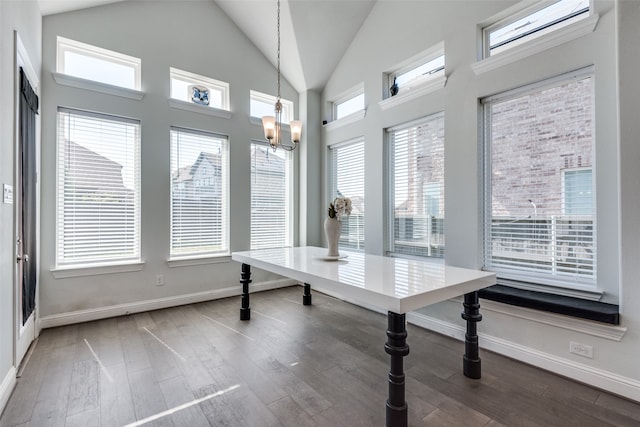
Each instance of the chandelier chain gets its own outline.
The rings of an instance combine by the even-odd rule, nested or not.
[[[281,97],[280,68],[280,39],[281,41],[280,34],[280,0],[278,0],[277,3],[277,99],[279,102]]]

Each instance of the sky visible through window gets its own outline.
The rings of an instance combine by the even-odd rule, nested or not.
[[[73,76],[131,89],[135,89],[135,68],[122,64],[118,64],[111,61],[81,54],[71,51],[66,51],[64,54],[64,73]]]
[[[576,12],[589,9],[589,0],[561,0],[553,4],[496,30],[490,32],[489,39],[489,43],[492,54],[498,52],[495,50],[500,48],[502,44],[509,43],[519,37],[523,37],[526,33],[541,30],[546,26],[559,19],[570,16]]]

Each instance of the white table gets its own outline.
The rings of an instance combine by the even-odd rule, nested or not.
[[[463,357],[463,370],[465,375],[471,378],[480,378],[481,372],[476,324],[482,317],[479,311],[478,290],[496,284],[496,274],[448,266],[434,261],[376,256],[357,252],[340,251],[348,257],[340,260],[324,260],[327,248],[309,247],[298,247],[236,252],[232,253],[232,259],[242,263],[241,283],[243,288],[240,316],[241,320],[250,320],[249,289],[251,266],[297,280],[304,283],[303,304],[311,305],[310,283],[351,301],[364,303],[387,310],[388,314],[387,342],[384,350],[390,355],[389,396],[386,405],[386,426],[407,426],[407,420],[403,358],[410,352],[406,341],[406,312],[430,305],[457,296],[464,295],[464,309],[462,316],[467,322],[467,332],[465,338],[465,353]]]

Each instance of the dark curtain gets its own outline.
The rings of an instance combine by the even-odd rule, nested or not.
[[[36,166],[36,115],[38,111],[39,100],[22,68],[20,68],[20,141],[21,151],[20,155],[22,179],[22,206],[23,216],[22,227],[23,253],[28,254],[29,258],[27,262],[23,262],[23,302],[22,306],[23,314],[23,324],[35,308],[36,282],[36,268],[37,264],[36,251]]]

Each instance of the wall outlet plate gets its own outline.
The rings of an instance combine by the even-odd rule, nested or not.
[[[593,347],[589,345],[584,344],[571,341],[569,351],[574,354],[588,358],[593,359]]]

